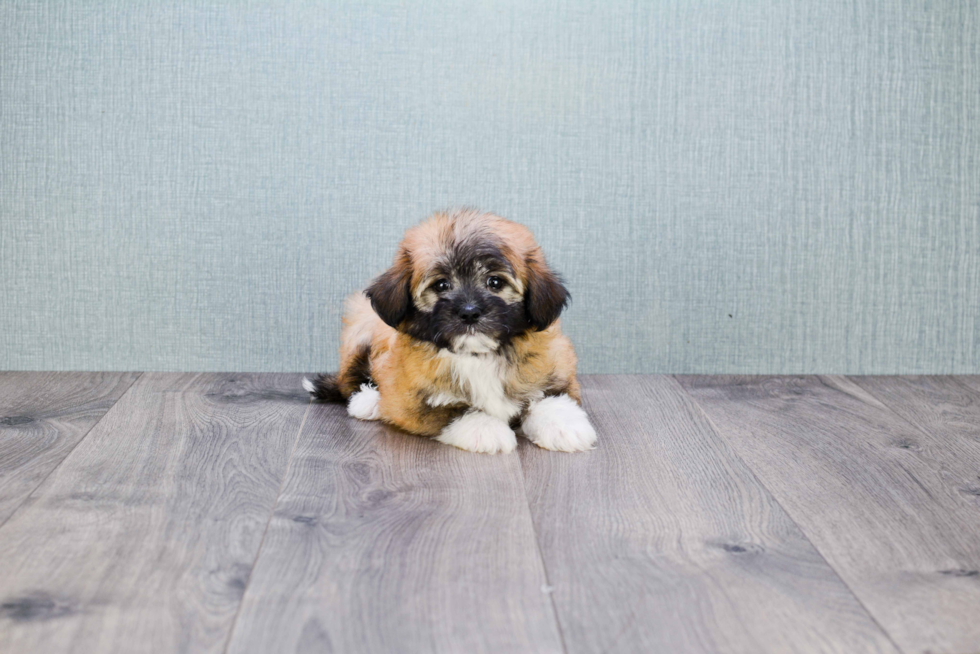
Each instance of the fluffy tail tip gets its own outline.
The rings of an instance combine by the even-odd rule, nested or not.
[[[312,379],[304,378],[302,382],[303,388],[316,400],[331,402],[340,402],[345,401],[339,389],[335,374],[317,374]]]

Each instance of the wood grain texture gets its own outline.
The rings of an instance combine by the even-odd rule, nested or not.
[[[0,531],[0,559],[5,567],[0,579],[0,651],[5,652],[129,652],[219,651],[225,644],[308,404],[297,375],[147,374],[142,377]]]
[[[568,652],[896,652],[895,647],[787,515],[712,428],[704,415],[673,378],[654,376],[587,377],[582,381],[585,404],[601,438],[597,449],[582,455],[563,455],[544,451],[524,443],[520,450],[530,503]]]
[[[140,373],[122,372],[0,372],[0,526],[4,523],[30,494],[72,450],[138,377]]]
[[[980,375],[958,375],[954,378],[959,381],[976,392],[980,393]]]
[[[948,376],[863,376],[848,378],[867,391],[900,416],[926,433],[936,444],[952,456],[976,462],[980,459],[977,455],[980,442],[980,391],[971,388],[968,378]],[[969,496],[980,498],[980,464],[975,469],[978,477],[961,486],[960,491]]]
[[[546,581],[532,528],[517,457],[476,455],[370,423],[355,421],[338,405],[314,405],[302,434],[245,597],[229,652],[559,652],[562,648],[550,597],[541,590]]]
[[[716,426],[719,432],[769,489],[882,626],[905,652],[974,652],[980,649],[980,533],[980,505],[976,497],[961,490],[975,482],[980,463],[980,443],[966,439],[952,440],[933,431],[919,429],[897,415],[863,387],[843,377],[679,377]]]

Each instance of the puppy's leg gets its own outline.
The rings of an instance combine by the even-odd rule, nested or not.
[[[503,421],[479,410],[470,410],[446,426],[435,439],[440,442],[473,452],[490,453],[510,453],[516,448],[516,437],[514,431]]]
[[[380,419],[380,410],[379,408],[380,396],[378,389],[371,384],[365,383],[360,385],[360,390],[352,394],[349,399],[347,407],[348,412],[351,416],[362,420],[371,421]]]
[[[545,449],[567,452],[575,452],[593,449],[596,441],[596,433],[583,409],[568,395],[546,397],[531,404],[522,425],[523,434],[536,445]]]

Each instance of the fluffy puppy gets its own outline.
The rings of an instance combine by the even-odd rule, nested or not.
[[[527,228],[492,214],[466,210],[437,213],[405,233],[391,268],[375,279],[366,290],[347,297],[341,340],[339,372],[304,380],[303,386],[318,400],[347,402],[350,415],[363,420],[380,420],[413,433],[473,452],[511,452],[516,446],[515,427],[520,426],[524,436],[542,448],[570,452],[592,449],[597,436],[582,408],[573,345],[561,332],[558,318],[570,296],[558,276],[548,268],[541,250]]]

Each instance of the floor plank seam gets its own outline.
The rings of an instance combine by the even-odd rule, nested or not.
[[[523,461],[517,452],[518,463],[520,470],[520,480],[530,523],[546,584],[548,590],[549,602],[551,606],[559,638],[559,642],[564,653],[568,654],[568,649],[565,641],[565,637],[554,596],[553,589],[538,532],[530,505],[525,478],[525,471]]]
[[[0,524],[0,531],[10,521],[31,498],[34,494],[69,458],[76,449],[84,442],[97,426],[101,424],[106,417],[112,410],[132,389],[142,377],[145,372],[138,372],[136,376],[126,389],[85,433],[71,448],[65,455],[34,487],[5,519]]]
[[[962,380],[965,375],[949,375],[948,377],[957,385],[972,395],[970,396],[978,397],[980,400],[980,391],[966,383]]]
[[[294,441],[285,470],[282,477],[275,501],[272,507],[255,556],[249,572],[249,576],[242,591],[241,597],[229,630],[226,642],[222,652],[226,654],[232,641],[235,630],[252,581],[257,563],[262,553],[264,543],[276,511],[280,497],[293,462],[294,456],[310,410],[314,402],[312,398],[308,404]]]
[[[837,568],[827,559],[825,555],[816,545],[799,522],[781,501],[778,496],[758,475],[753,467],[741,456],[730,442],[722,435],[722,431],[694,396],[678,379],[676,375],[671,375],[671,378],[692,401],[709,425],[717,438],[723,441],[728,445],[733,457],[742,463],[760,486],[765,489],[775,502],[799,530],[801,534],[839,580],[865,612],[868,617],[878,628],[885,637],[895,648],[898,653],[907,654],[906,650],[902,649],[864,602],[842,576]]]
[[[905,424],[909,425],[916,431],[924,435],[928,438],[932,439],[934,435],[928,432],[925,428],[900,414],[892,407],[890,402],[885,401],[881,396],[866,386],[859,383],[855,378],[861,376],[844,376],[856,384],[864,391],[873,397],[891,414]],[[952,379],[955,384],[967,392],[972,395],[977,395],[975,390],[959,381],[955,375],[947,376]]]

